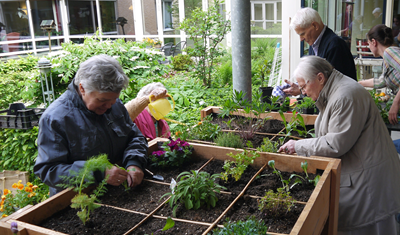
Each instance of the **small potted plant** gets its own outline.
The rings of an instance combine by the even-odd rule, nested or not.
[[[270,97],[271,97],[273,89],[273,87],[268,87],[269,80],[269,76],[271,71],[272,61],[267,59],[262,63],[260,63],[257,67],[256,71],[256,75],[258,75],[261,81],[261,84],[259,90],[262,95],[261,97],[261,101],[264,103],[271,103]],[[265,81],[265,85],[264,83]]]
[[[314,114],[316,113],[315,106],[315,101],[308,97],[305,97],[301,99],[298,99],[296,107],[296,110],[301,113],[306,114]]]

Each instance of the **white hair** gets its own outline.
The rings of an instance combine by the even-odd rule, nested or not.
[[[166,89],[164,85],[162,83],[158,82],[154,82],[152,83],[145,85],[147,86],[142,87],[140,91],[138,92],[137,97],[144,97],[144,96],[148,97],[153,90],[157,88],[161,88]]]
[[[373,14],[378,13],[382,13],[382,12],[381,8],[378,7],[374,9],[372,13]]]
[[[310,27],[313,21],[314,22],[315,22],[322,26],[323,24],[322,20],[318,12],[311,8],[307,7],[299,10],[292,19],[291,22],[290,26],[294,31],[296,28],[300,28],[304,29]]]
[[[123,71],[122,67],[116,59],[108,55],[100,55],[94,56],[90,58],[81,64],[77,72],[73,83],[77,86],[81,85],[85,90],[88,93],[95,91],[102,93],[106,92],[110,92],[119,93],[129,85],[129,79]]]
[[[295,79],[300,78],[305,80],[305,82],[310,82],[315,80],[318,73],[323,73],[326,78],[328,79],[331,74],[333,70],[333,66],[326,60],[320,57],[316,56],[305,56],[300,59],[300,62],[294,72],[293,76]]]

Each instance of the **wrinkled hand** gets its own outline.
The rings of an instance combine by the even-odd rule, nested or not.
[[[162,98],[168,97],[167,96],[167,90],[162,88],[157,88],[153,90],[152,90],[150,94],[152,101]]]
[[[108,175],[107,184],[109,184],[114,186],[118,186],[121,184],[127,179],[128,175],[128,174],[126,171],[115,166],[114,166],[110,169],[106,169],[105,173],[105,177],[107,177]]]
[[[388,115],[389,113],[389,118],[388,116],[389,122],[393,125],[399,124],[398,123],[398,119],[397,119],[399,107],[399,105],[395,102],[394,101],[390,109]]]
[[[128,186],[130,187],[134,187],[138,185],[142,182],[144,175],[143,171],[138,167],[136,166],[129,166],[127,169],[128,173],[128,177],[127,178],[128,182]]]
[[[292,140],[289,140],[289,141],[279,148],[278,152],[283,152],[287,154],[292,154],[296,153],[295,149],[295,145],[296,141]]]
[[[299,86],[297,84],[293,83],[290,81],[286,79],[285,78],[285,82],[290,85],[290,87],[286,89],[282,89],[284,90],[282,91],[288,95],[295,96],[302,94],[301,93]]]

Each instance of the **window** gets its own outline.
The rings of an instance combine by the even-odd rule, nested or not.
[[[252,34],[281,34],[282,12],[282,6],[281,1],[251,1],[251,18]]]
[[[172,29],[173,29],[172,12],[172,2],[170,1],[163,1],[163,20],[163,25],[165,30]]]

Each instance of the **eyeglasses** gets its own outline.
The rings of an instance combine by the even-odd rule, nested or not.
[[[299,85],[300,92],[303,93],[304,88],[305,88],[309,81],[309,79],[301,88]]]

